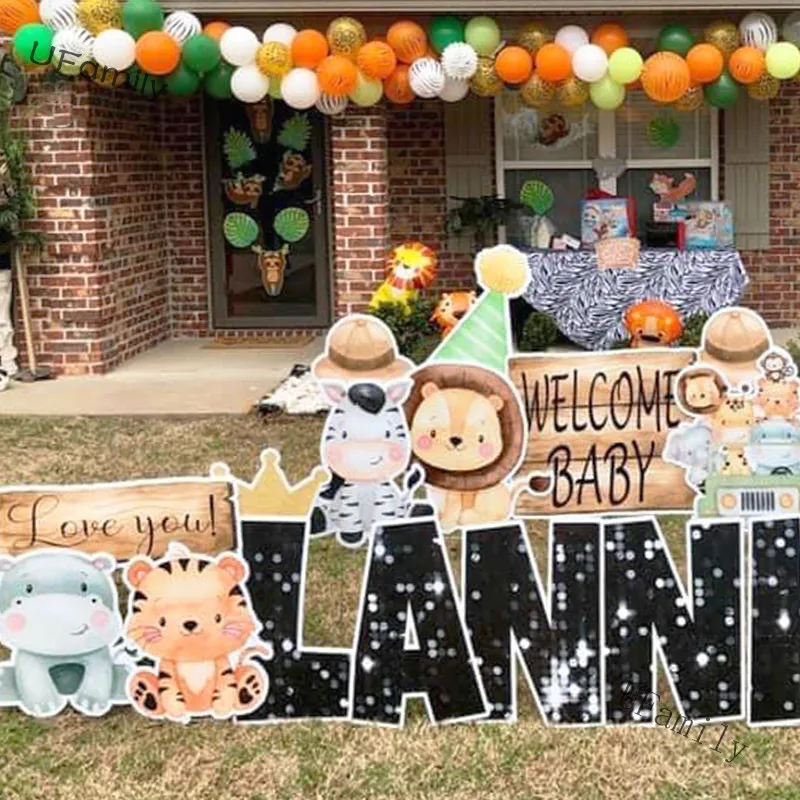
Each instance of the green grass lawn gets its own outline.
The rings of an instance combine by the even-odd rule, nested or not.
[[[723,756],[663,729],[545,729],[526,691],[521,689],[521,720],[515,725],[479,724],[432,728],[415,705],[406,729],[398,731],[324,722],[249,727],[209,721],[183,726],[147,721],[130,709],[118,708],[102,719],[87,719],[68,710],[54,720],[35,721],[15,710],[0,710],[0,800],[76,800],[241,798],[247,800],[274,798],[488,798],[656,798],[666,800],[689,798],[800,798],[800,730],[750,730],[740,724],[727,734],[749,745],[733,764],[724,764]],[[290,478],[298,480],[318,461],[319,420],[275,418],[265,423],[252,416],[196,419],[0,418],[0,475],[3,483],[68,482],[206,474],[211,463],[224,459],[238,477],[249,480],[258,466],[258,451],[269,445],[281,449]],[[351,645],[364,556],[323,541],[312,544],[307,590],[304,639],[310,645]],[[683,562],[683,538],[679,521],[662,520],[679,564]],[[531,527],[541,573],[546,574],[545,527]],[[449,546],[451,557],[458,557],[458,536],[452,535]]]

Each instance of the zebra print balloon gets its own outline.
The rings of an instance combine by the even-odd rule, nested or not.
[[[778,38],[778,28],[773,18],[768,13],[757,11],[746,15],[742,20],[739,27],[741,39],[743,45],[754,47],[765,53],[770,45],[775,43]]]

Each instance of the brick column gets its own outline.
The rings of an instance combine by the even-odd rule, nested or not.
[[[383,279],[384,263],[389,247],[389,206],[387,112],[384,105],[364,109],[351,106],[343,116],[332,118],[330,126],[333,252],[333,289],[336,318],[364,309],[374,290]]]

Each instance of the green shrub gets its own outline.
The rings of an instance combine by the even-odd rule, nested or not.
[[[800,340],[794,339],[786,343],[785,347],[792,359],[799,372],[800,372]]]
[[[703,327],[709,318],[709,314],[699,313],[689,317],[685,320],[683,333],[678,343],[681,347],[692,347],[696,348],[700,347]]]
[[[559,333],[557,326],[551,317],[543,312],[533,311],[525,321],[519,343],[519,349],[524,352],[543,351],[554,345],[558,339]]]
[[[394,334],[400,353],[416,363],[422,363],[440,342],[439,330],[430,320],[437,301],[420,297],[409,302],[408,307],[401,303],[382,303],[370,312],[384,322]]]

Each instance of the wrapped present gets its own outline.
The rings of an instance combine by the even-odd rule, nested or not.
[[[584,246],[594,247],[597,242],[606,239],[636,237],[636,220],[635,205],[632,198],[618,198],[600,197],[586,199],[582,202],[581,217],[581,239]]]
[[[731,210],[722,202],[690,202],[686,204],[688,214],[685,221],[686,248],[691,249],[724,249],[733,247],[734,239],[733,219]]]

